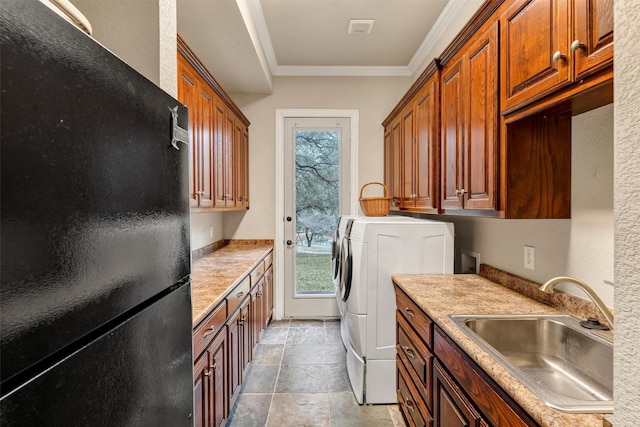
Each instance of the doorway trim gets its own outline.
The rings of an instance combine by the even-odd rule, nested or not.
[[[285,118],[310,117],[341,117],[350,119],[350,166],[348,215],[357,212],[357,198],[354,193],[358,187],[358,142],[359,110],[355,109],[276,109],[276,185],[275,228],[276,232],[274,244],[274,253],[275,271],[284,272],[284,170]],[[274,286],[274,319],[279,320],[284,317],[284,274],[275,273]]]

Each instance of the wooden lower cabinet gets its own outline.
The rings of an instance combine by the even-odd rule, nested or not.
[[[226,329],[223,328],[202,354],[196,361],[194,367],[194,427],[207,426],[217,427],[224,424],[228,415],[227,396],[225,390],[228,354],[227,347]]]
[[[237,396],[247,368],[252,360],[254,347],[259,341],[262,332],[271,319],[273,308],[273,282],[272,253],[269,253],[248,275],[241,279],[235,287],[223,301],[211,310],[208,316],[194,328],[194,426],[199,427],[218,427],[225,424]],[[264,273],[264,265],[268,266]]]
[[[428,426],[441,427],[474,426],[478,427],[495,425],[514,426],[539,426],[536,422],[461,349],[429,317],[411,298],[396,286],[397,324],[397,359],[398,404],[408,426]]]
[[[488,425],[457,385],[450,377],[438,361],[434,361],[434,382],[433,386],[434,406],[434,420],[437,426],[444,426],[453,427],[474,426],[479,427]]]

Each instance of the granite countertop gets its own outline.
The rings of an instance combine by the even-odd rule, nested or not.
[[[455,275],[392,275],[393,281],[411,297],[431,318],[447,334],[516,401],[542,426],[565,427],[585,427],[610,425],[604,422],[602,414],[567,414],[549,408],[487,353],[472,341],[446,317],[451,314],[558,314],[559,310],[530,298],[476,274],[457,274]]]
[[[192,288],[192,321],[194,328],[209,314],[214,307],[226,297],[230,290],[256,266],[273,248],[272,244],[262,243],[237,245],[231,244],[221,248],[192,262],[191,272]]]

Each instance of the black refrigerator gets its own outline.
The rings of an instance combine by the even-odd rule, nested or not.
[[[183,139],[188,120],[186,108],[84,33],[36,0],[0,0],[1,208],[0,359],[0,426],[192,426],[193,397],[189,206],[188,201],[188,148],[174,139]]]

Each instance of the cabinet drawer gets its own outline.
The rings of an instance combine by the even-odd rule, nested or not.
[[[433,324],[431,320],[400,288],[396,287],[396,299],[397,309],[402,315],[407,322],[415,330],[417,334],[426,344],[430,348],[432,348],[432,334]]]
[[[265,270],[265,265],[263,261],[260,261],[255,268],[251,271],[250,275],[251,279],[251,286],[253,286],[263,277]]]
[[[434,354],[441,363],[448,371],[453,379],[468,395],[471,400],[489,421],[493,425],[523,426],[538,426],[531,417],[478,366],[454,343],[439,328],[435,328],[434,335]],[[434,399],[438,398],[434,380]]]
[[[264,260],[265,270],[270,266],[273,264],[273,251],[271,251],[265,258]]]
[[[434,356],[425,345],[415,334],[402,315],[397,314],[397,336],[398,340],[397,351],[398,357],[403,361],[421,396],[423,396],[428,407],[432,409],[431,389],[432,377],[432,361]]]
[[[200,325],[195,328],[193,335],[193,344],[194,358],[200,355],[201,353],[213,339],[217,333],[224,324],[227,316],[226,305],[226,301],[222,301]]]
[[[243,299],[248,295],[250,290],[251,280],[250,276],[246,276],[239,285],[235,287],[227,297],[227,309],[230,316],[235,309],[239,306]]]
[[[401,361],[397,359],[397,376],[398,388],[397,392],[398,404],[410,426],[425,427],[431,427],[433,423],[429,412],[410,378]]]

